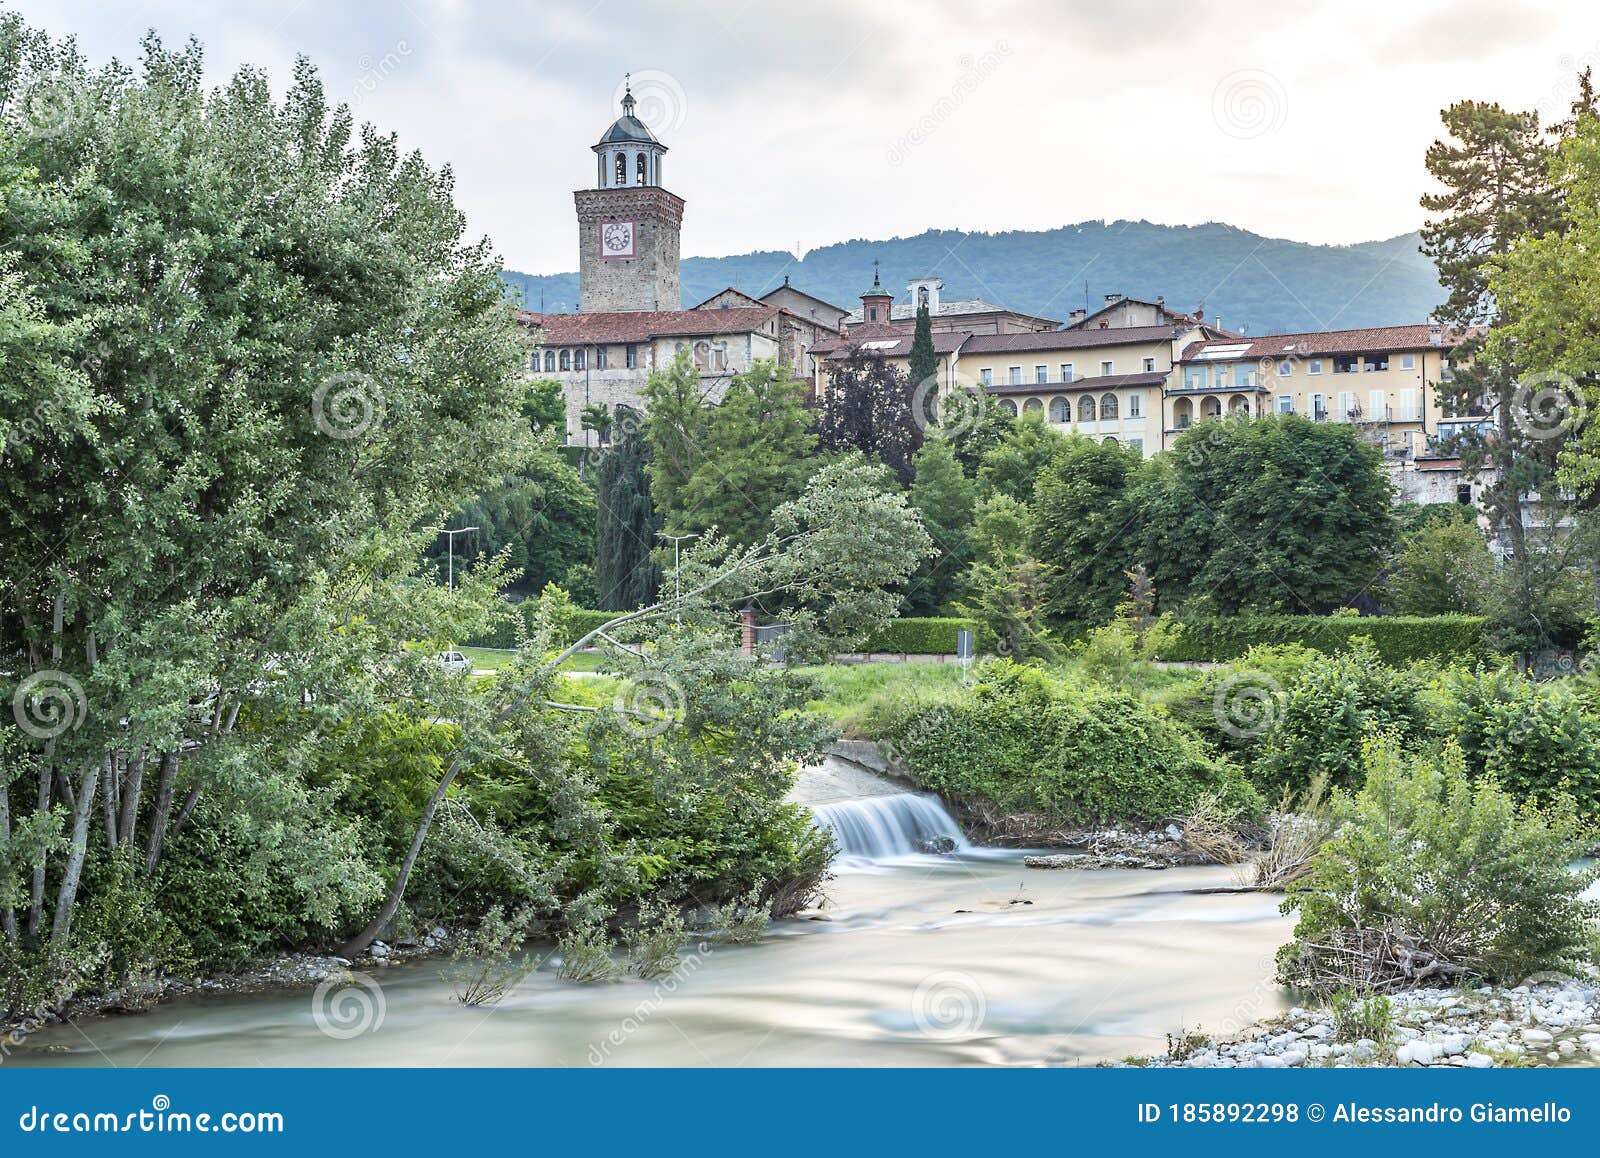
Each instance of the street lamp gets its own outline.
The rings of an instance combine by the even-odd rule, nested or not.
[[[657,531],[657,537],[672,541],[674,545],[674,583],[675,627],[681,627],[681,597],[680,560],[681,542],[698,538],[698,534],[671,535]]]
[[[480,529],[477,525],[455,529],[439,528],[438,533],[445,534],[448,538],[448,552],[449,556],[448,567],[448,588],[453,590],[453,549],[454,537],[458,534],[476,531]]]

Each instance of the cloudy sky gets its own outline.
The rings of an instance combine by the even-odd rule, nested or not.
[[[576,267],[571,191],[593,182],[592,144],[615,115],[623,72],[633,72],[642,112],[669,146],[666,185],[689,201],[682,237],[685,255],[721,255],[758,249],[800,251],[839,240],[914,234],[931,227],[979,230],[1037,229],[1090,219],[1142,218],[1175,225],[1220,220],[1272,236],[1336,244],[1390,236],[1418,227],[1424,153],[1444,105],[1467,96],[1563,116],[1578,68],[1600,61],[1600,4],[1541,0],[1182,4],[1159,0],[814,0],[541,0],[538,4],[461,0],[19,0],[9,4],[52,34],[75,34],[92,59],[133,58],[148,27],[172,43],[198,36],[217,81],[245,62],[265,66],[280,85],[297,53],[311,56],[335,96],[457,174],[458,198],[475,231],[490,234],[509,267],[542,274]]]

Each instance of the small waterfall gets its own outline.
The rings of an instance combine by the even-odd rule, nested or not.
[[[936,796],[911,793],[895,793],[814,806],[812,810],[818,827],[832,830],[840,861],[874,861],[934,852],[965,851],[971,847],[964,834]]]

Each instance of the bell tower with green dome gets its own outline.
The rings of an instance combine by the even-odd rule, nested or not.
[[[621,104],[622,114],[592,148],[597,157],[596,187],[574,192],[579,226],[580,313],[676,310],[681,308],[679,235],[685,202],[662,187],[663,158],[667,148],[635,114],[635,100],[627,84]]]

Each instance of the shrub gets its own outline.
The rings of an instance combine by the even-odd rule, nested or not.
[[[1457,738],[1469,775],[1489,775],[1518,796],[1546,796],[1557,791],[1571,792],[1586,811],[1600,810],[1600,728],[1577,695],[1561,684],[1537,683],[1511,670],[1472,673],[1455,670],[1442,675],[1429,691],[1435,732]]]
[[[529,910],[523,909],[508,918],[502,906],[494,905],[472,933],[458,942],[451,955],[451,966],[444,976],[451,982],[457,1001],[466,1006],[497,1004],[516,981],[537,965],[527,954],[517,952],[525,941],[533,918]]]
[[[955,655],[957,651],[957,633],[962,630],[975,631],[973,620],[957,618],[928,618],[906,617],[888,620],[863,641],[858,650],[870,653]]]
[[[519,624],[525,632],[532,630],[532,618],[539,605],[539,601],[530,599],[509,606],[509,612],[495,629],[466,641],[465,646],[507,649],[516,647]],[[595,628],[624,613],[619,611],[601,611],[584,609],[565,601],[556,609],[555,638],[553,642],[559,646],[568,646]]]
[[[1234,765],[1211,759],[1191,735],[1135,697],[1114,689],[1078,686],[1039,670],[998,660],[981,666],[976,686],[902,704],[885,712],[883,736],[919,785],[963,800],[1009,811],[1040,813],[1055,822],[1084,823],[1106,819],[1153,822],[1185,815],[1204,794],[1213,793],[1224,808],[1247,819],[1260,816],[1263,802]]]
[[[1388,997],[1380,994],[1363,996],[1353,991],[1342,989],[1332,994],[1330,1001],[1335,1041],[1352,1043],[1362,1040],[1372,1041],[1381,1048],[1391,1043],[1394,1030],[1394,1013],[1392,1003]]]
[[[670,974],[680,963],[679,953],[687,939],[683,918],[677,910],[664,905],[645,905],[640,908],[638,923],[635,927],[624,932],[624,941],[629,950],[629,968],[640,978],[651,980]]]
[[[1261,781],[1277,789],[1304,791],[1320,775],[1333,787],[1357,786],[1362,771],[1362,737],[1373,728],[1411,732],[1420,723],[1416,678],[1383,665],[1370,641],[1359,637],[1349,650],[1314,660],[1287,689],[1252,769]]]
[[[763,883],[758,881],[747,893],[716,907],[711,914],[711,927],[717,935],[734,944],[754,944],[760,941],[770,923],[770,910],[763,902]]]
[[[558,975],[561,979],[582,983],[594,983],[609,980],[614,976],[615,968],[605,927],[598,922],[571,926],[557,941],[557,952],[559,959]]]
[[[1292,942],[1278,951],[1278,977],[1283,983],[1325,994],[1349,988],[1378,993],[1414,987],[1516,979],[1534,971],[1574,966],[1584,958],[1599,905],[1580,896],[1598,874],[1568,869],[1592,839],[1569,800],[1520,804],[1491,779],[1469,780],[1459,748],[1447,744],[1444,754],[1406,761],[1392,736],[1371,736],[1364,744],[1365,785],[1358,793],[1336,793],[1333,808],[1337,831],[1315,856],[1309,875],[1290,885],[1282,911],[1300,911]]]
[[[1462,659],[1470,661],[1489,654],[1482,617],[1453,615],[1423,617],[1293,616],[1285,615],[1184,619],[1181,632],[1164,643],[1159,658],[1171,661],[1225,662],[1238,659],[1255,646],[1297,644],[1330,653],[1348,647],[1356,636],[1370,637],[1381,660],[1399,666],[1423,659]]]

